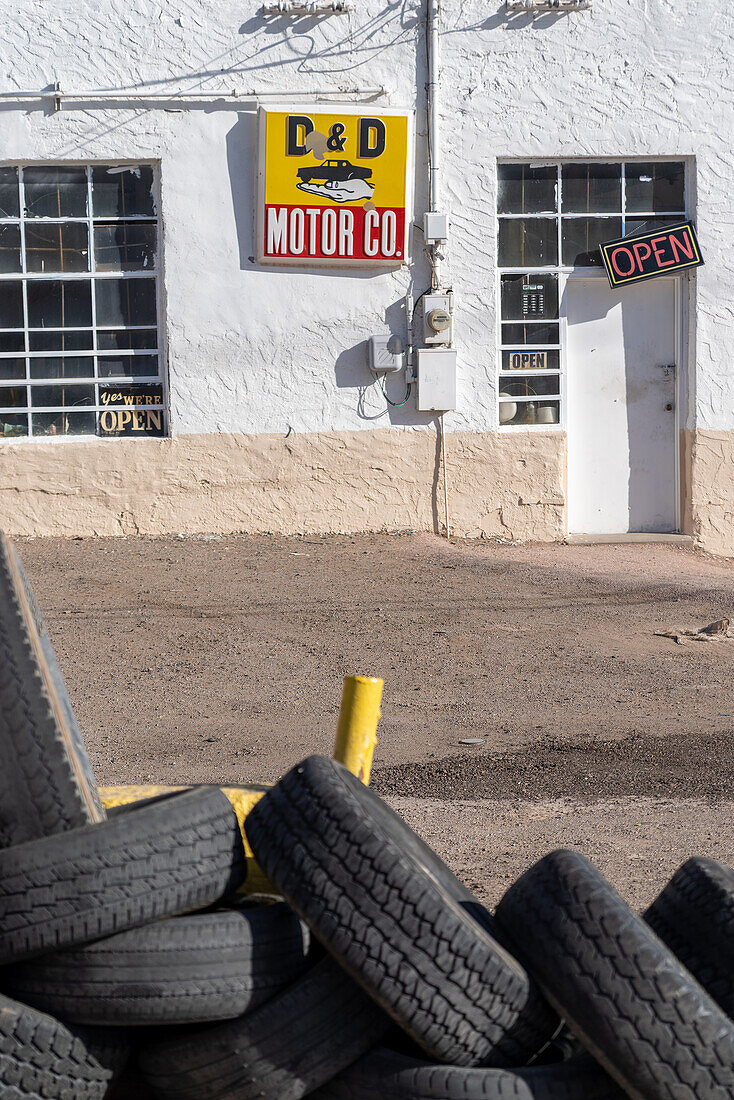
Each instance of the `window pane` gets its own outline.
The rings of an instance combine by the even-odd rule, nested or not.
[[[29,326],[39,328],[81,327],[91,325],[91,284],[88,280],[67,282],[55,281],[28,281],[27,286]]]
[[[94,377],[94,360],[92,356],[81,357],[69,356],[62,357],[30,358],[30,374],[32,378],[63,378]]]
[[[0,333],[0,352],[11,352],[24,351],[24,336],[22,332],[16,333]]]
[[[87,178],[85,169],[72,167],[31,167],[24,169],[24,180],[26,217],[87,217]]]
[[[499,267],[525,266],[549,266],[558,264],[557,231],[556,219],[542,218],[520,218],[511,220],[499,219]]]
[[[19,387],[4,387],[0,386],[0,408],[22,408],[27,406],[27,391],[25,386]]]
[[[154,377],[159,374],[157,355],[144,356],[132,356],[98,357],[98,372],[100,378],[121,377]]]
[[[34,435],[47,435],[51,436],[64,435],[94,435],[96,428],[94,412],[64,412],[34,413],[32,417],[32,426]]]
[[[24,323],[23,316],[22,287],[20,282],[3,282],[0,286],[0,328],[23,328]]]
[[[552,349],[542,351],[530,348],[519,351],[510,351],[506,350],[502,352],[502,371],[560,370],[560,351]]]
[[[556,275],[548,274],[513,274],[501,276],[501,315],[503,320],[544,319],[553,319],[558,317],[558,280]]]
[[[683,162],[670,162],[632,163],[628,162],[625,167],[626,179],[626,208],[628,212],[654,212],[661,211],[672,212],[685,210],[684,184],[685,180],[685,166]]]
[[[62,272],[78,272],[88,270],[88,228],[84,223],[69,223],[49,225],[26,223],[26,262],[28,271],[53,273]]]
[[[0,272],[7,273],[21,271],[20,239],[20,227],[16,225],[0,225]]]
[[[154,351],[157,347],[157,332],[154,328],[147,330],[134,330],[98,331],[97,340],[97,346],[101,351],[114,350],[122,350],[149,349]]]
[[[622,236],[622,218],[563,218],[562,225],[563,264],[567,266],[602,266],[602,261],[599,247],[602,243],[615,240]]]
[[[0,380],[17,380],[26,378],[25,359],[19,358],[0,358]]]
[[[621,164],[611,164],[587,163],[589,164],[567,164],[562,167],[562,210],[566,212],[583,213],[620,212],[622,207],[621,176]]]
[[[127,169],[121,169],[117,167],[94,167],[92,171],[93,209],[94,217],[126,217],[138,215],[155,216],[152,191],[153,181],[153,170],[149,165]]]
[[[638,233],[642,234],[680,224],[682,220],[682,216],[670,216],[656,217],[649,216],[645,217],[632,218],[628,217],[625,220],[625,235]]]
[[[556,165],[533,168],[526,164],[499,164],[498,169],[498,213],[536,213],[555,212],[557,208],[557,184],[558,174]]]
[[[532,425],[543,426],[559,423],[560,415],[560,402],[551,400],[543,399],[539,402],[531,401],[500,401],[499,408],[500,425]]]
[[[548,395],[555,396],[559,395],[560,379],[558,375],[535,375],[529,374],[517,379],[504,376],[500,378],[500,397],[513,397],[531,398]]]
[[[556,344],[560,342],[559,328],[558,324],[502,324],[502,344],[530,344]]]
[[[97,320],[100,325],[156,325],[156,304],[155,283],[154,279],[103,279],[95,282]]]
[[[64,331],[29,332],[29,351],[69,351],[92,350],[93,346],[93,335],[91,331],[84,331],[62,330]]]
[[[16,168],[0,168],[0,217],[19,217],[19,197],[18,174]]]
[[[155,269],[156,237],[156,224],[120,222],[112,225],[95,226],[94,233],[95,255],[95,266],[97,271],[112,270],[124,270]]]
[[[31,398],[33,407],[53,407],[58,406],[69,407],[94,404],[94,387],[85,385],[73,386],[57,386],[33,386],[31,390]]]
[[[3,414],[0,418],[0,438],[10,438],[20,436],[26,436],[28,432],[28,415]]]

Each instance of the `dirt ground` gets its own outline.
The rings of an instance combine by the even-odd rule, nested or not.
[[[529,546],[445,542],[432,535],[188,538],[97,540],[19,540],[19,548],[39,598],[100,782],[271,781],[308,752],[331,752],[342,675],[353,672],[383,676],[386,682],[374,783],[487,899],[495,900],[508,880],[551,846],[581,846],[638,905],[687,854],[700,851],[734,862],[734,695],[734,642],[679,644],[654,632],[676,626],[699,627],[734,612],[734,564],[671,545]],[[479,746],[463,746],[462,738],[482,738]]]

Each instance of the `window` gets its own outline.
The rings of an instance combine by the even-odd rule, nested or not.
[[[149,166],[0,166],[0,438],[98,435],[102,437],[164,435],[166,430],[162,375],[158,336],[158,227],[153,195],[153,169]]]
[[[684,161],[609,161],[575,162],[503,163],[498,165],[498,260],[500,287],[499,426],[545,427],[562,422],[563,406],[562,333],[559,309],[562,284],[569,270],[601,267],[600,244],[630,234],[668,225],[686,218]]]

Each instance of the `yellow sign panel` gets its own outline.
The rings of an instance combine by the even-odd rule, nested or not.
[[[291,110],[260,108],[260,179],[258,215],[258,260],[269,263],[399,265],[408,261],[410,215],[409,188],[412,172],[412,115],[408,112],[382,109],[372,114],[367,108],[333,106],[326,111],[295,107]]]

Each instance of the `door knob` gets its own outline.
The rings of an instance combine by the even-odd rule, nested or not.
[[[665,411],[672,411],[674,407],[672,403],[667,403],[664,408],[665,408]]]

